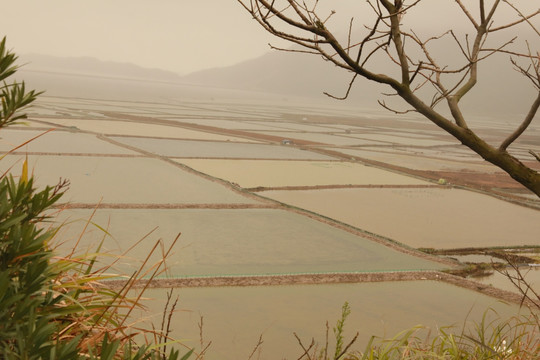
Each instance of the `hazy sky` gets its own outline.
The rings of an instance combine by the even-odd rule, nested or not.
[[[226,66],[269,52],[268,42],[280,43],[264,31],[235,0],[15,0],[0,0],[2,12],[2,24],[0,28],[0,35],[7,35],[9,47],[19,53],[37,53],[60,56],[91,56],[104,60],[134,63],[141,66],[167,69],[183,74],[206,68]],[[447,11],[436,11],[445,3],[456,9],[455,1],[451,0],[426,0],[426,9],[420,9],[416,18],[425,28],[452,20],[451,25],[468,23],[463,16],[451,17]],[[365,6],[365,0],[327,0],[321,4],[341,8],[337,15],[354,16],[358,19],[360,11],[353,11],[354,6]],[[530,5],[538,0],[525,0]],[[345,32],[349,21],[343,22]],[[464,0],[470,4],[478,1]]]
[[[0,34],[7,35],[9,47],[20,53],[38,53],[63,56],[91,56],[106,60],[135,63],[142,66],[162,68],[182,73],[204,68],[229,65],[245,59],[260,55],[269,50],[267,44],[271,39],[234,0],[26,0],[8,1],[0,0],[3,16]]]

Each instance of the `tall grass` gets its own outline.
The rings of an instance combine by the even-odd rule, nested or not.
[[[540,359],[540,325],[534,313],[526,315],[517,315],[508,319],[502,319],[493,309],[487,309],[480,320],[469,327],[456,328],[452,327],[440,328],[433,332],[422,326],[417,326],[403,331],[391,338],[384,338],[371,337],[364,351],[352,350],[358,337],[358,333],[350,340],[345,339],[344,332],[345,323],[351,311],[346,302],[342,309],[342,315],[333,329],[335,338],[330,345],[328,334],[322,347],[312,339],[309,346],[305,346],[303,342],[295,335],[303,351],[298,359],[315,360],[416,360],[422,359],[437,360],[536,360]],[[327,350],[332,345],[336,351]],[[334,355],[329,357],[329,352]]]

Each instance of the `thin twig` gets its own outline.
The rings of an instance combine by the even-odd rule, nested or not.
[[[253,356],[260,347],[262,346],[263,342],[263,338],[262,334],[261,334],[257,343],[250,355],[249,354],[248,360],[251,360]]]
[[[304,353],[297,359],[300,360],[306,355],[309,360],[312,360],[311,355],[310,357],[309,352],[311,349],[315,344],[315,342],[313,338],[312,339],[310,346],[307,348],[304,346],[301,340],[296,333],[293,333],[299,344],[302,348],[304,351]]]

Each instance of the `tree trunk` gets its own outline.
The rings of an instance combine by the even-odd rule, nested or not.
[[[497,166],[506,172],[514,179],[540,197],[540,173],[526,166],[519,160],[504,150],[500,150],[491,146],[477,136],[470,130],[466,130],[461,138],[458,138],[462,143],[474,151],[487,161]]]
[[[501,150],[490,145],[468,128],[461,127],[444,117],[428,106],[412,93],[408,87],[394,84],[394,88],[402,98],[420,113],[433,122],[433,123],[452,135],[464,145],[468,147],[487,161],[495,165],[506,172],[515,180],[527,188],[540,197],[540,173],[528,167],[516,158],[511,155],[505,150]]]

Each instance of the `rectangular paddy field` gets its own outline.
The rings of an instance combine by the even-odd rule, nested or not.
[[[366,139],[361,139],[343,134],[332,134],[310,133],[301,133],[284,131],[280,132],[274,132],[260,132],[259,133],[283,138],[284,139],[293,139],[293,143],[296,140],[302,140],[314,142],[323,145],[348,146],[382,145],[387,143]]]
[[[465,160],[459,160],[436,158],[422,155],[404,154],[399,154],[393,149],[379,148],[381,149],[372,148],[368,149],[364,148],[360,149],[344,148],[327,148],[353,157],[373,160],[396,166],[398,166],[410,169],[423,170],[461,171],[474,171],[486,173],[500,172],[500,169],[484,161],[478,160],[474,162]]]
[[[101,201],[105,203],[140,204],[253,204],[258,202],[251,198],[235,192],[221,184],[189,172],[178,166],[155,158],[133,157],[63,156],[41,155],[30,155],[29,160],[29,168],[35,172],[36,181],[38,186],[55,185],[60,177],[69,180],[71,184],[69,190],[61,200],[80,203],[96,204]],[[25,156],[11,155],[0,161],[0,169],[4,170],[16,163],[21,164]],[[17,165],[14,169],[14,173],[20,172],[21,165]]]
[[[99,209],[92,221],[103,228],[107,228],[112,237],[105,240],[104,251],[121,254],[154,228],[154,232],[135,248],[119,266],[122,273],[132,273],[149,252],[157,239],[162,239],[169,245],[178,234],[182,233],[173,255],[168,261],[169,277],[239,275],[287,274],[306,273],[404,271],[409,270],[434,270],[450,267],[444,264],[400,252],[357,234],[349,232],[292,212],[273,209]],[[59,240],[71,243],[78,237],[91,214],[91,210],[70,209],[62,211],[60,218],[71,223],[60,231]],[[85,235],[81,244],[83,250],[87,246],[96,245],[105,234],[99,228],[95,228]]]
[[[283,145],[255,144],[224,142],[198,141],[183,140],[157,139],[133,137],[112,137],[112,139],[120,143],[135,147],[152,153],[164,156],[178,158],[237,158],[260,159],[286,159],[309,160],[331,160],[332,158],[328,156]]]
[[[171,124],[171,126],[130,121],[114,120],[99,120],[77,119],[42,119],[48,123],[64,127],[75,127],[80,130],[93,132],[98,134],[132,136],[138,136],[164,138],[191,139],[199,140],[218,141],[247,142],[254,142],[253,140],[231,136],[217,134],[187,129]]]
[[[301,190],[297,191],[264,191],[261,195],[323,215],[371,232],[387,237],[416,248],[430,248],[445,249],[473,247],[538,245],[540,230],[540,211],[509,203],[481,194],[464,190],[439,188],[403,189],[359,189],[348,189]]]
[[[99,139],[94,135],[68,131],[54,130],[47,133],[40,130],[22,130],[5,128],[0,133],[0,152],[7,152],[16,147],[40,135],[40,137],[31,141],[16,151],[21,152],[47,153],[62,154],[102,154],[125,155],[136,155],[137,153],[119,146],[114,145],[105,141]]]
[[[430,185],[429,182],[357,163],[338,161],[297,161],[261,160],[232,160],[210,159],[179,159],[177,161],[194,169],[212,176],[236,183],[245,188],[264,187],[307,186],[336,185]]]

